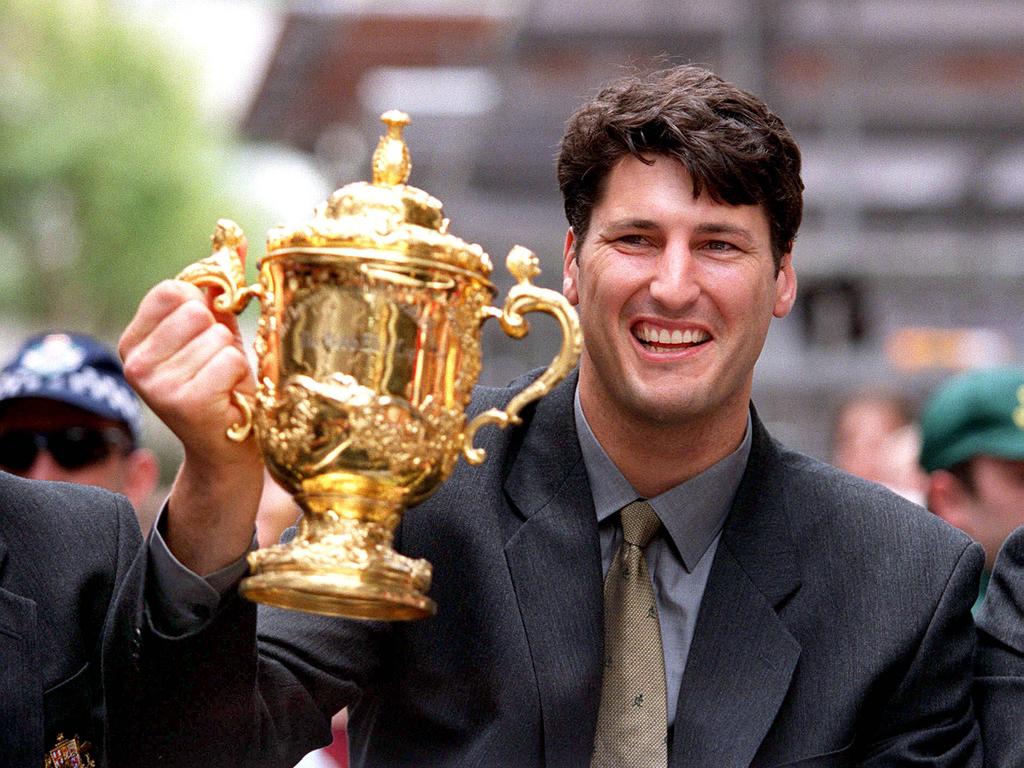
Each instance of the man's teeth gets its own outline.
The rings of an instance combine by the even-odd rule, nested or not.
[[[643,341],[648,343],[664,345],[695,344],[709,339],[709,334],[702,330],[688,329],[684,332],[677,329],[670,331],[664,328],[659,328],[649,324],[641,324],[638,329],[638,337]]]

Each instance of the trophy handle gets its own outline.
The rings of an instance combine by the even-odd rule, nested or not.
[[[541,311],[553,316],[559,323],[562,333],[562,344],[557,354],[544,372],[528,386],[512,398],[504,410],[493,408],[478,415],[470,421],[464,433],[463,454],[469,463],[475,465],[482,463],[486,456],[486,450],[472,446],[475,435],[482,426],[495,425],[502,428],[520,423],[518,414],[523,407],[545,395],[571,372],[578,360],[583,342],[576,312],[566,298],[556,291],[534,286],[530,281],[540,273],[538,257],[529,250],[517,245],[509,253],[506,260],[507,269],[519,281],[510,290],[502,310],[488,306],[483,311],[483,320],[493,317],[499,319],[503,330],[510,336],[517,339],[525,337],[529,331],[529,324],[523,315],[528,312]]]
[[[213,309],[223,313],[240,314],[254,297],[258,299],[262,296],[262,287],[258,284],[246,285],[244,263],[240,251],[247,243],[242,229],[233,221],[226,219],[219,219],[211,239],[212,243],[211,255],[184,268],[175,278],[202,288],[220,289],[220,293],[213,299]],[[250,398],[234,390],[231,394],[232,402],[239,408],[243,415],[241,420],[231,425],[226,432],[228,438],[236,442],[243,442],[253,430],[253,404]]]

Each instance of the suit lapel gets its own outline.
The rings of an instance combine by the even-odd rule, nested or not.
[[[536,413],[506,479],[506,493],[525,521],[505,546],[505,554],[520,609],[537,679],[544,732],[545,762],[552,765],[587,765],[591,755],[601,679],[603,609],[600,552],[595,512],[574,425],[573,404],[576,376],[572,376],[538,404]]]
[[[670,763],[675,766],[698,766],[749,765],[776,716],[789,687],[801,648],[776,613],[800,585],[799,561],[789,531],[780,479],[778,450],[754,413],[753,442],[748,466],[723,532],[704,594],[680,692]]]

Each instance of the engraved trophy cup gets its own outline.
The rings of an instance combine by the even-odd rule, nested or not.
[[[473,465],[485,459],[472,443],[480,426],[516,424],[521,407],[542,396],[569,373],[578,359],[581,339],[575,312],[560,293],[531,285],[539,271],[535,255],[516,245],[506,263],[516,280],[501,310],[491,306],[495,293],[488,254],[449,233],[439,200],[405,183],[412,165],[400,131],[410,118],[395,110],[381,116],[388,129],[373,154],[373,183],[355,182],[332,193],[301,228],[271,228],[256,285],[247,285],[238,248],[244,241],[241,230],[227,219],[217,222],[212,255],[180,272],[178,279],[221,291],[214,301],[218,310],[239,313],[254,296],[261,304],[256,337],[257,391],[254,401],[236,392],[232,398],[245,416],[228,431],[228,438],[241,441],[254,431],[268,470],[293,496],[303,510],[295,540],[250,553],[251,574],[239,587],[244,596],[263,603],[312,612],[375,619],[414,619],[434,614],[435,604],[427,595],[432,571],[428,561],[404,557],[392,548],[393,533],[405,508],[426,498],[449,476],[460,453]],[[465,409],[481,368],[480,338],[483,321],[496,317],[507,334],[520,339],[529,331],[524,312],[545,311],[558,321],[563,335],[561,348],[545,372],[501,410],[490,409],[466,424]]]

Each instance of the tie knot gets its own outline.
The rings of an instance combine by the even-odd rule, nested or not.
[[[642,549],[646,547],[661,525],[661,522],[652,506],[645,500],[637,500],[624,507],[620,513],[623,536],[626,542]]]

